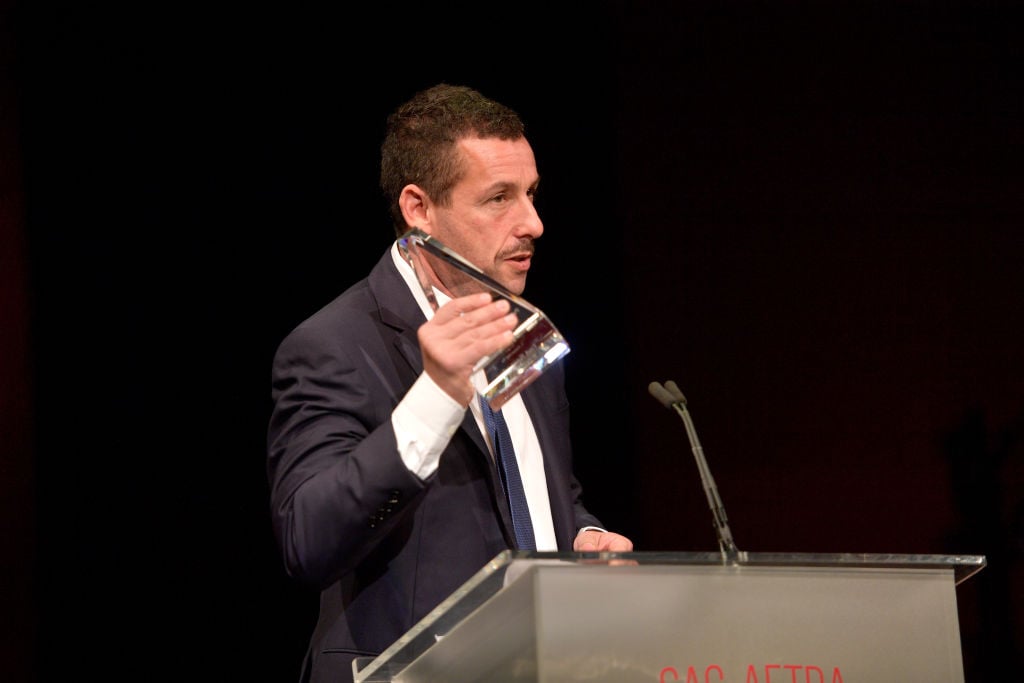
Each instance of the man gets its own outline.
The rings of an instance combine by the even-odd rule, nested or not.
[[[281,344],[273,361],[273,410],[268,432],[268,459],[273,525],[289,575],[321,588],[320,615],[303,668],[302,681],[350,681],[352,659],[378,655],[501,551],[518,546],[513,522],[474,382],[473,368],[480,359],[511,344],[515,318],[507,301],[449,286],[440,271],[433,274],[438,309],[434,312],[396,241],[368,275],[300,325]],[[533,204],[540,177],[519,115],[470,88],[442,84],[418,93],[390,116],[382,149],[381,185],[390,205],[396,236],[416,226],[466,258],[513,293],[522,294],[536,243],[545,230]],[[630,539],[608,531],[582,505],[581,488],[573,474],[563,367],[556,363],[500,409],[508,424],[528,505],[534,546],[540,551],[631,551]]]

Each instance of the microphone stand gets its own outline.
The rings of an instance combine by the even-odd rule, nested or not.
[[[733,539],[724,507],[708,465],[694,425],[686,406],[686,399],[674,381],[667,381],[664,386],[657,382],[652,382],[649,386],[650,393],[667,407],[675,410],[682,418],[712,514],[720,549],[724,560],[729,564],[737,564],[739,557],[739,551]]]

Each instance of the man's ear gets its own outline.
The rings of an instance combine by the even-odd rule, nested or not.
[[[429,235],[432,230],[430,223],[430,213],[428,209],[430,205],[430,198],[424,190],[414,183],[404,186],[399,198],[399,205],[407,225],[419,228]]]

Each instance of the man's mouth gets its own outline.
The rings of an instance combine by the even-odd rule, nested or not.
[[[532,252],[518,252],[520,253],[513,254],[505,258],[505,260],[511,263],[516,269],[524,271],[528,270],[531,264]]]

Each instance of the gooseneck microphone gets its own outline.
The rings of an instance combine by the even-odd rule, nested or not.
[[[660,382],[651,382],[648,388],[651,395],[668,408],[676,411],[683,420],[692,451],[694,455],[708,502],[712,512],[719,545],[724,559],[730,563],[736,563],[739,552],[732,537],[725,510],[709,468],[686,404],[686,399],[674,381],[665,381],[664,387]]]

